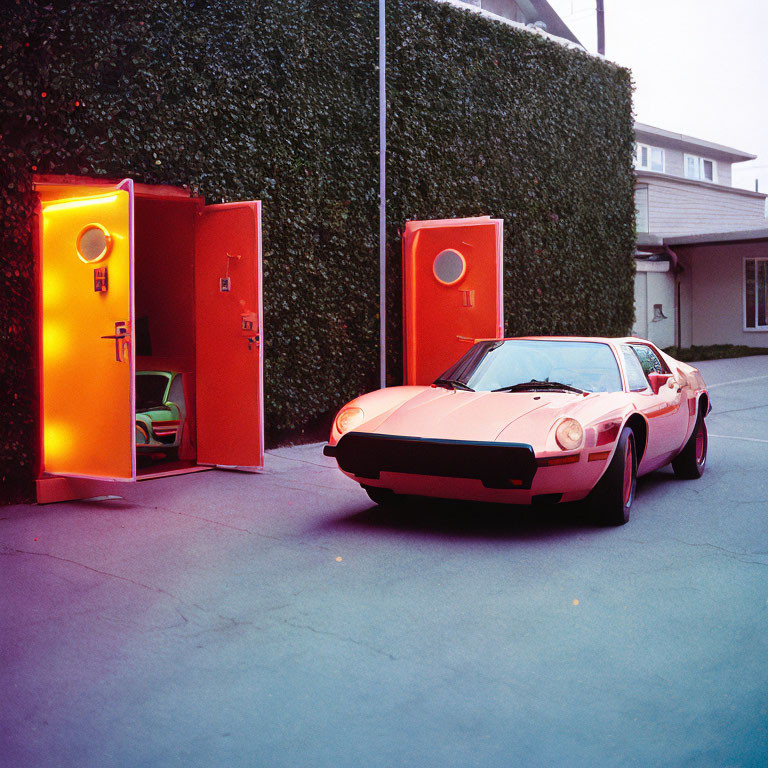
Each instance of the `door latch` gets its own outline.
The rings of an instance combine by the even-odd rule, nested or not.
[[[254,344],[259,347],[260,343],[260,334],[256,334],[248,337],[248,350],[252,350]]]
[[[112,335],[101,336],[102,339],[113,339],[115,342],[115,353],[117,362],[129,362],[128,357],[128,352],[130,341],[130,335],[128,323],[121,321],[115,321],[115,333]]]

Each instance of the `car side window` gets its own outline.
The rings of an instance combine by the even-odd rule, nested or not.
[[[645,344],[632,344],[631,347],[636,354],[642,366],[644,374],[647,376],[653,373],[664,373],[668,372],[662,362],[653,350]]]
[[[642,365],[634,349],[628,345],[622,345],[621,347],[628,386],[631,391],[642,391],[648,388],[649,385]]]

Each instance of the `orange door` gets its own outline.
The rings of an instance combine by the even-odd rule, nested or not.
[[[41,376],[42,471],[61,475],[128,480],[135,479],[134,442],[134,353],[131,335],[133,320],[132,183],[127,181],[121,187],[80,194],[76,197],[42,201],[40,248]]]
[[[405,380],[406,384],[429,384],[464,354],[476,338],[500,338],[503,333],[503,266],[502,245],[503,221],[486,217],[461,219],[407,222],[403,244]]]
[[[261,203],[256,201],[208,206],[202,209],[197,221],[195,286],[196,298],[196,319],[197,455],[199,463],[250,470],[263,467],[263,373],[261,283]]]

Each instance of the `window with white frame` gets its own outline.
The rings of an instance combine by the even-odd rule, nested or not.
[[[636,144],[635,165],[636,169],[649,170],[662,173],[665,172],[665,151],[660,148],[638,143]]]
[[[685,177],[691,179],[714,182],[717,182],[717,172],[716,161],[693,155],[685,154],[684,161]]]
[[[745,329],[768,330],[768,258],[745,258],[744,263],[744,287]]]

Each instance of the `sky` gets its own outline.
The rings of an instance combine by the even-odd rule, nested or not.
[[[754,190],[758,178],[759,191],[768,193],[768,0],[605,0],[605,54],[607,58],[632,70],[635,84],[634,103],[635,117],[639,122],[732,147],[758,156],[756,160],[734,164],[732,185]],[[597,52],[595,0],[549,0],[550,4],[589,51]]]

